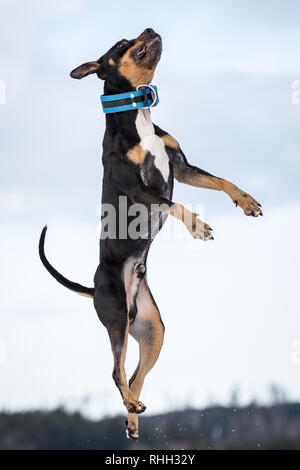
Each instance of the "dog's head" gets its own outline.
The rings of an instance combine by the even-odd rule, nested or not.
[[[144,84],[149,84],[153,78],[154,72],[161,56],[162,48],[162,44],[161,37],[150,28],[147,28],[142,34],[135,39],[129,40],[123,39],[118,42],[106,53],[99,60],[85,63],[75,69],[71,73],[71,77],[77,79],[81,79],[91,74],[96,73],[99,78],[111,83],[114,88],[122,90],[127,87],[135,88],[139,85]]]

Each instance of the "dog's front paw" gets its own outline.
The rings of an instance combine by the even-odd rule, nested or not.
[[[236,206],[240,206],[243,210],[245,214],[245,215],[250,216],[256,217],[260,215],[261,215],[262,217],[263,213],[261,209],[261,204],[256,201],[252,196],[242,191],[238,191],[234,196],[232,199]]]
[[[212,229],[209,225],[205,223],[198,218],[196,213],[193,213],[192,216],[191,223],[187,227],[193,238],[197,239],[201,239],[205,241],[208,240],[213,240],[214,238],[211,233]]]

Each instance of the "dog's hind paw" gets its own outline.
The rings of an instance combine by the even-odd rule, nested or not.
[[[138,430],[134,423],[130,422],[130,424],[126,418],[126,437],[135,441],[137,440],[139,436],[138,434]]]
[[[126,425],[126,434],[127,438],[135,441],[137,440],[139,436],[138,432],[139,424],[139,418],[137,414],[130,413],[129,412],[125,423]]]
[[[128,413],[140,414],[144,412],[146,410],[146,406],[141,402],[140,401],[130,402],[128,401],[124,403],[128,411]]]

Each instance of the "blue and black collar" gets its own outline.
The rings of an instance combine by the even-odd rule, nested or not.
[[[111,95],[102,95],[101,98],[102,107],[105,114],[110,113],[116,113],[120,112],[153,107],[157,105],[159,101],[157,90],[157,87],[153,85],[139,85],[136,90],[124,93]]]

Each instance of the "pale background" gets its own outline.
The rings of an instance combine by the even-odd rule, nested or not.
[[[99,220],[96,214],[101,192],[101,144],[105,120],[99,102],[103,84],[94,76],[80,82],[69,79],[69,72],[84,61],[96,59],[119,39],[135,37],[147,27],[152,27],[162,35],[164,51],[154,81],[158,85],[161,103],[152,113],[153,121],[176,136],[191,163],[234,182],[263,203],[264,217],[247,219],[225,194],[176,185],[174,201],[204,206],[204,218],[214,229],[215,240],[206,244],[191,239],[187,232],[182,238],[180,223],[175,224],[175,235],[170,240],[163,231],[154,243],[149,258],[149,282],[166,327],[166,339],[159,361],[148,377],[141,397],[151,414],[185,406],[205,406],[215,402],[228,404],[233,388],[238,388],[240,403],[255,399],[266,404],[270,398],[268,387],[273,383],[283,388],[290,399],[300,400],[299,236],[300,232],[299,155],[300,106],[292,85],[299,77],[300,3],[292,1],[170,1],[132,2],[89,0],[0,0],[0,78],[6,89],[5,104],[0,105],[1,186],[0,191],[1,228],[0,407],[11,410],[53,407],[63,403],[71,409],[79,408],[94,417],[125,411],[118,392],[111,378],[112,357],[106,331],[100,323],[90,301],[67,290],[53,280],[39,262],[37,247],[39,234],[45,222],[50,226],[45,250],[54,266],[72,280],[91,286],[98,257]],[[128,371],[133,371],[137,361],[137,346],[131,341],[128,358]]]

